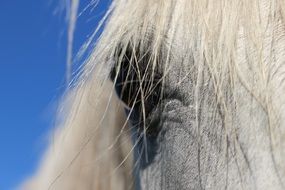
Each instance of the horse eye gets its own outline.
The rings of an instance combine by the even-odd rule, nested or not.
[[[115,83],[115,88],[117,93],[119,97],[127,106],[129,110],[132,115],[133,122],[137,123],[140,126],[145,125],[153,125],[152,121],[148,123],[143,123],[143,121],[148,121],[151,119],[148,119],[157,108],[162,97],[161,88],[162,90],[162,75],[157,66],[153,63],[149,55],[140,56],[139,53],[135,54],[131,51],[126,51],[122,57],[119,52],[115,57],[115,60],[121,59],[120,63],[116,62],[114,66],[111,71],[110,76],[111,80]],[[149,132],[153,131],[153,127],[150,127],[148,131]]]

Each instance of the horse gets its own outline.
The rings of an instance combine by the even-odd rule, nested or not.
[[[285,189],[285,0],[113,0],[100,25],[104,29],[84,66],[75,78],[73,83],[64,97],[58,111],[57,131],[51,137],[51,141],[37,172],[26,183],[25,188],[29,190],[43,189],[68,190],[78,189],[111,190],[122,190],[129,189],[138,190],[177,189],[181,190],[192,189]]]

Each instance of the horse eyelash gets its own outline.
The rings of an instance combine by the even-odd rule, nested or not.
[[[162,75],[157,68],[153,69],[151,62],[151,57],[147,55],[142,56],[136,55],[129,49],[127,49],[123,56],[122,54],[121,56],[122,50],[118,50],[114,56],[115,62],[111,70],[110,74],[110,78],[115,84],[115,89],[118,95],[121,100],[126,106],[130,113],[136,115],[137,120],[134,125],[140,124],[141,129],[147,128],[146,132],[155,131],[154,127],[148,127],[153,124],[146,123],[141,121],[145,120],[151,123],[151,119],[146,119],[151,116],[153,111],[158,107],[160,102],[161,98]],[[146,114],[146,117],[142,115],[143,110]],[[142,79],[139,78],[138,75],[142,75]],[[141,92],[144,96],[142,101]],[[139,63],[133,63],[138,60]],[[140,89],[140,85],[141,85],[143,89]],[[121,61],[117,61],[121,58]],[[135,66],[138,65],[138,67]]]

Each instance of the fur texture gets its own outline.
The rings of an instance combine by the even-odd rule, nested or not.
[[[114,0],[102,22],[106,24],[104,31],[90,57],[78,78],[75,89],[71,90],[64,107],[64,118],[39,172],[32,180],[33,189],[109,189],[125,189],[133,186],[132,176],[132,166],[141,159],[136,156],[133,163],[124,159],[130,157],[132,148],[128,139],[126,145],[120,141],[121,137],[130,138],[124,125],[124,121],[117,125],[124,118],[123,107],[116,108],[119,100],[109,94],[114,94],[114,88],[107,79],[113,67],[121,68],[125,55],[131,52],[129,58],[135,69],[141,70],[140,64],[145,64],[144,69],[152,68],[149,76],[153,76],[158,68],[162,74],[162,94],[175,90],[186,107],[185,112],[181,109],[177,112],[183,124],[183,118],[194,134],[200,156],[195,161],[199,175],[196,180],[189,180],[197,174],[186,174],[184,181],[177,182],[182,188],[219,189],[223,188],[236,189],[283,189],[285,181],[285,81],[285,5],[284,0],[132,0]],[[148,116],[144,107],[147,96],[152,95],[156,80],[145,87],[143,82],[149,77],[138,76],[140,96],[136,98],[142,101],[140,111],[145,136]],[[144,170],[136,176],[141,180],[140,189],[155,189],[159,186],[163,189],[177,189],[175,185],[157,184],[151,171]],[[218,170],[214,173],[207,171],[214,162],[206,162],[215,158]],[[178,139],[182,148],[187,137],[176,130],[174,136],[179,134],[184,140]],[[173,173],[178,167],[172,166],[168,179],[173,179]],[[127,105],[132,111],[135,103]],[[118,80],[118,71],[113,80]],[[147,53],[147,62],[143,59]],[[198,181],[197,187],[192,184]],[[107,147],[113,143],[112,149]],[[137,141],[131,143],[134,147]],[[115,170],[117,174],[110,175]],[[161,101],[165,98],[161,94]],[[173,159],[166,159],[169,163]],[[159,154],[166,157],[168,154]],[[213,139],[208,141],[208,137]]]

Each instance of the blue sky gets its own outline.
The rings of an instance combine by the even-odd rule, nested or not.
[[[7,190],[14,189],[23,179],[34,171],[38,163],[46,145],[47,132],[53,127],[53,119],[57,101],[64,90],[66,49],[66,27],[64,21],[64,15],[54,15],[53,13],[56,9],[58,0],[51,1],[47,0],[16,0],[12,1],[6,0],[0,0],[0,190]],[[93,12],[88,11],[80,17],[75,36],[75,43],[74,51],[76,52],[95,27],[98,21],[102,16],[109,2],[108,0],[103,0]],[[80,7],[83,8],[87,4],[88,0],[82,0]]]

